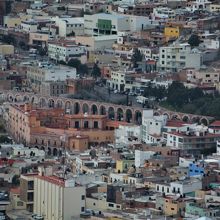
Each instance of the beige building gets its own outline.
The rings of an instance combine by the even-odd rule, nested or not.
[[[43,46],[41,47],[47,46],[49,38],[49,35],[44,33],[36,32],[38,33],[29,33],[29,45],[36,45]]]
[[[87,46],[87,50],[89,51],[93,51],[107,49],[111,49],[113,44],[117,41],[117,35],[101,36],[91,36],[86,35],[82,36],[75,36],[76,44],[79,44]]]
[[[34,180],[34,213],[35,213],[44,217],[44,220],[71,220],[75,217],[79,216],[81,212],[85,212],[85,187],[76,187],[74,182],[68,180],[64,181],[64,180],[55,176],[51,176],[37,175]]]
[[[3,22],[4,27],[11,28],[15,28],[20,26],[22,21],[25,21],[31,18],[31,16],[26,14],[22,14],[14,16],[7,15],[9,16],[4,16],[4,24]]]
[[[3,55],[10,55],[14,54],[14,46],[13,45],[1,44],[0,45],[0,54]]]

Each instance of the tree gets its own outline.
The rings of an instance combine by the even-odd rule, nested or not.
[[[81,64],[80,60],[76,59],[71,59],[68,61],[68,65],[77,69],[78,71],[80,64],[81,66]]]
[[[97,64],[98,63],[95,63],[92,70],[91,74],[95,79],[101,76],[101,71]]]
[[[199,36],[195,34],[192,34],[189,39],[188,42],[189,43],[191,47],[195,47],[199,46],[199,45],[201,42]]]
[[[88,71],[88,66],[85,64],[80,64],[78,68],[78,70],[79,74],[86,75],[87,75],[89,70]]]
[[[44,47],[39,47],[38,50],[38,54],[41,56],[46,56],[47,54],[47,47],[42,48]]]
[[[133,64],[133,67],[136,68],[137,68],[138,64],[137,66],[137,62],[143,61],[142,60],[143,57],[140,51],[136,48],[134,51],[133,55],[132,56],[131,60]]]

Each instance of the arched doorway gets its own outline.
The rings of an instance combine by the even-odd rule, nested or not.
[[[99,114],[102,115],[106,115],[106,109],[103,105],[101,106],[100,107]]]
[[[87,103],[84,103],[82,107],[83,113],[83,114],[88,113],[89,115],[89,107]]]
[[[91,114],[93,115],[97,115],[98,113],[98,109],[96,105],[94,103],[91,107]]]
[[[124,113],[122,108],[118,108],[117,111],[117,120],[119,121],[123,121],[124,120],[123,115],[124,117]]]
[[[42,108],[47,106],[47,103],[45,98],[40,98],[40,107]]]
[[[57,156],[58,155],[58,151],[55,147],[53,150],[53,156]]]
[[[65,104],[65,113],[69,113],[70,115],[71,111],[71,105],[70,101],[67,101]]]
[[[207,118],[204,117],[200,119],[200,123],[206,126],[207,126],[209,122]]]
[[[47,152],[48,155],[50,156],[52,153],[52,151],[50,147],[48,147]]]
[[[80,105],[77,101],[76,103],[75,101],[73,109],[74,114],[79,114],[80,110]]]
[[[53,99],[49,99],[48,106],[50,108],[54,108],[55,107],[55,103]]]
[[[182,121],[187,122],[191,121],[190,120],[189,116],[187,115],[185,115],[182,117]]]
[[[57,107],[58,108],[62,108],[63,107],[63,103],[62,100],[57,100],[57,105],[56,103]]]
[[[131,121],[132,123],[132,115],[133,117],[131,109],[127,109],[126,112],[126,122],[130,123]]]
[[[140,111],[136,111],[135,114],[135,122],[139,125],[143,124],[142,123],[142,113]]]
[[[113,107],[109,107],[108,112],[108,118],[112,120],[115,120],[115,112]]]

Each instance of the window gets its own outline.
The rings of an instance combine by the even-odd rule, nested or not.
[[[81,207],[81,212],[84,212],[85,210],[85,208],[83,207]]]
[[[107,205],[110,207],[114,207],[114,204],[110,203]]]
[[[82,195],[81,198],[81,200],[85,200],[85,195]]]

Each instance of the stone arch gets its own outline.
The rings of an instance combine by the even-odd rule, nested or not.
[[[48,107],[50,108],[54,108],[55,107],[55,103],[54,99],[49,99],[48,102]]]
[[[200,123],[206,125],[206,127],[209,123],[209,120],[205,117],[203,117],[200,119]]]
[[[117,113],[117,120],[119,121],[123,121],[124,119],[124,112],[122,108],[118,108],[117,111],[116,115]]]
[[[109,107],[108,110],[108,118],[112,120],[115,120],[115,111],[113,107]]]
[[[75,102],[73,105],[73,113],[75,114],[79,114],[80,112],[80,103],[79,102]]]
[[[133,114],[131,109],[127,109],[125,113],[125,118],[126,122],[130,123],[131,121],[132,123]]]
[[[82,110],[83,114],[88,113],[89,115],[89,105],[87,103],[83,103],[82,108]]]
[[[102,105],[101,105],[99,109],[99,114],[102,115],[106,115],[106,107]]]
[[[38,104],[38,100],[40,102],[38,98],[39,97],[33,96],[30,98],[30,102],[33,104],[36,103],[34,104]]]
[[[172,120],[180,120],[182,118],[177,114],[173,114],[171,117]]]
[[[91,107],[91,111],[90,111],[92,115],[97,115],[98,113],[98,108],[96,104],[92,104]]]
[[[14,97],[13,94],[9,93],[7,96],[7,100],[10,102],[13,102],[14,101]]]
[[[23,100],[22,96],[20,94],[16,94],[14,100],[15,102],[19,102]]]
[[[154,114],[154,116],[160,116],[160,113],[157,111],[155,111]]]
[[[66,101],[65,104],[65,113],[71,113],[71,102],[70,101]]]
[[[191,121],[190,120],[190,119],[189,115],[183,115],[182,117],[182,121],[187,122]]]
[[[29,96],[25,95],[23,97],[23,101],[25,102],[29,102],[30,100],[29,101]]]
[[[60,99],[59,98],[56,102],[56,107],[59,108],[63,108],[63,101]]]
[[[163,115],[167,116],[167,119],[170,119],[170,117],[169,113],[165,112],[164,111]]]
[[[53,148],[53,156],[58,156],[58,152],[57,148]]]
[[[47,105],[47,103],[46,98],[42,97],[41,96],[39,103],[41,108],[48,106]]]
[[[135,122],[140,125],[142,124],[142,112],[138,110],[136,111],[135,112]]]
[[[52,151],[50,147],[48,147],[47,150],[47,154],[50,155],[52,154]]]
[[[45,151],[45,147],[43,146],[41,146],[40,149],[41,150]]]

